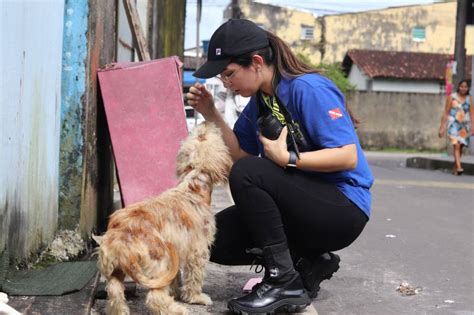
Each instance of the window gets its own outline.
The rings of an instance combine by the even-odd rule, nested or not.
[[[424,27],[414,27],[412,30],[412,40],[415,41],[420,42],[425,41],[426,37],[426,32]]]
[[[301,27],[301,31],[300,38],[302,40],[309,40],[313,39],[314,29],[314,28],[310,26],[306,26],[302,25]]]

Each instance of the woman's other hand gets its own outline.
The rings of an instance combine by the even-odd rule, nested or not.
[[[205,87],[205,86],[197,82],[194,86],[190,87],[189,91],[186,95],[187,103],[197,111],[203,115],[206,120],[210,117],[217,111],[215,107],[213,98],[209,91]]]
[[[280,166],[284,167],[288,164],[289,158],[289,154],[286,141],[288,132],[286,125],[282,130],[280,137],[275,140],[271,140],[259,134],[259,138],[263,145],[265,156]]]
[[[445,127],[443,126],[442,125],[439,129],[439,130],[438,134],[439,138],[443,138],[443,137],[445,133]]]

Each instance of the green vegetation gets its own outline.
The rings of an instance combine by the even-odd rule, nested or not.
[[[52,265],[53,265],[57,264],[61,262],[61,260],[51,255],[46,254],[46,255],[41,256],[40,258],[29,266],[30,269],[34,269],[39,270],[44,269]]]
[[[321,71],[321,74],[327,77],[334,82],[343,94],[347,95],[347,93],[354,91],[355,87],[349,83],[349,81],[342,70],[340,64],[336,63],[333,64],[323,63],[316,65],[310,62],[309,58],[305,55],[299,52],[297,55],[298,58],[310,66]]]

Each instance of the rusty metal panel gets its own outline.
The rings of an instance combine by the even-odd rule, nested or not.
[[[117,167],[119,183],[123,202],[125,206],[156,195],[176,184],[176,157],[180,143],[187,135],[186,124],[182,96],[181,75],[178,70],[179,62],[176,56],[147,62],[131,63],[120,63],[99,72],[99,79]]]
[[[62,41],[64,2],[60,0],[39,1],[17,0],[17,1],[0,1],[0,37],[2,41],[2,55],[0,59],[0,71],[3,79],[0,83],[0,218],[0,250],[7,243],[14,258],[23,258],[36,249],[44,242],[51,239],[57,226],[59,137],[61,68]]]

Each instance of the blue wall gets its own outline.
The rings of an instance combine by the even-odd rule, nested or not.
[[[85,103],[82,99],[85,92],[87,47],[88,15],[89,9],[87,0],[66,0],[64,11],[63,53],[62,62],[61,110],[60,168],[59,189],[59,224],[61,228],[72,228],[79,222],[81,202],[83,161],[84,129],[83,123],[84,111],[83,107]]]

